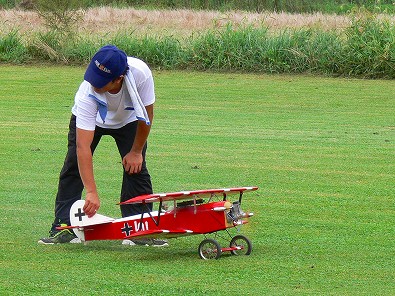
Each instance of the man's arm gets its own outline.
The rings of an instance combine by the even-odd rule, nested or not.
[[[146,125],[144,121],[138,121],[137,129],[136,134],[133,145],[130,152],[125,155],[122,161],[125,171],[129,174],[139,173],[142,168],[143,159],[142,152],[145,144],[149,135],[151,127],[153,122],[154,112],[153,113],[154,108],[152,103],[152,105],[146,106],[146,109],[151,125]]]
[[[77,128],[77,134],[76,138],[77,146],[77,156],[80,175],[86,191],[86,195],[85,204],[83,209],[86,214],[90,217],[94,215],[100,206],[100,202],[96,187],[93,170],[93,163],[92,156],[91,145],[94,135],[94,131],[79,129],[81,128]]]

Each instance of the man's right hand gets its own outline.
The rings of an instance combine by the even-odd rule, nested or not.
[[[86,194],[85,205],[84,204],[83,210],[88,217],[89,218],[96,214],[97,211],[100,207],[100,200],[98,195],[97,192],[91,192],[93,193],[88,193]]]

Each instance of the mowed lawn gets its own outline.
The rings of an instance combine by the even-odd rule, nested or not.
[[[123,246],[117,241],[93,242],[87,245],[42,246],[36,243],[39,238],[46,235],[52,221],[58,175],[64,159],[67,142],[68,122],[75,92],[85,69],[77,67],[6,66],[1,65],[0,88],[0,208],[1,214],[0,295],[202,295],[358,295],[391,295],[395,289],[395,202],[395,86],[393,81],[293,76],[175,72],[154,71],[157,99],[153,129],[149,139],[148,163],[156,192],[160,192],[241,186],[260,186],[259,190],[245,195],[243,208],[256,214],[239,232],[251,238],[253,249],[251,256],[232,256],[225,254],[218,260],[200,260],[196,250],[203,236],[194,236],[171,240],[168,248],[140,248]],[[113,217],[121,216],[116,203],[119,198],[122,168],[115,144],[111,138],[104,138],[94,157],[96,177],[102,201],[101,213]]]

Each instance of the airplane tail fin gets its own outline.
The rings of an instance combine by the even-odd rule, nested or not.
[[[70,223],[74,232],[81,241],[85,241],[84,227],[94,225],[101,224],[110,223],[116,219],[114,219],[100,214],[96,214],[90,218],[84,213],[83,209],[85,202],[84,200],[77,200],[72,206],[70,210]]]

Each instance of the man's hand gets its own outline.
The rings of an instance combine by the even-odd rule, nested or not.
[[[135,152],[131,151],[125,155],[122,161],[122,163],[126,172],[126,173],[131,174],[139,173],[140,172],[142,168],[143,158],[142,153]]]
[[[138,119],[136,133],[130,152],[125,155],[122,160],[123,165],[126,173],[131,174],[135,174],[140,173],[142,169],[143,159],[143,151],[152,125],[153,117],[153,104],[145,107],[147,111],[149,118],[151,122],[151,125],[146,125],[146,123]]]
[[[83,208],[83,210],[88,217],[89,218],[96,214],[97,211],[100,207],[100,200],[98,195],[97,192],[91,192],[93,193],[88,192],[86,195],[85,204]]]

